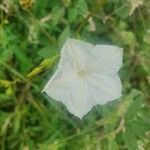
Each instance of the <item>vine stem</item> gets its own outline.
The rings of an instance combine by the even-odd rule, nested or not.
[[[26,78],[21,74],[14,69],[4,62],[5,61],[0,60],[0,64],[6,68],[15,75],[24,81],[26,81]]]
[[[68,137],[63,139],[59,141],[56,142],[59,143],[65,142],[74,138],[77,137],[84,135],[96,129],[109,123],[111,123],[112,119],[110,118],[104,118],[102,119],[93,127],[87,130],[81,132]]]
[[[143,16],[140,8],[138,8],[139,15],[142,23],[143,25],[143,27],[146,33],[147,29],[144,19],[144,17]]]
[[[106,0],[101,0],[103,1],[99,1],[94,9],[90,12],[89,13],[87,16],[81,23],[77,29],[76,32],[77,37],[80,39],[80,33],[82,29],[85,25],[89,18],[93,16],[99,9],[100,8],[104,5],[105,1]]]
[[[121,132],[124,128],[125,122],[124,118],[121,118],[120,122],[117,128],[113,131],[105,135],[101,138],[99,139],[101,140],[107,138],[107,139],[111,138],[115,138],[115,136]]]
[[[46,30],[42,28],[40,23],[34,16],[31,11],[27,10],[26,10],[31,17],[32,21],[38,25],[40,29],[45,35],[50,42],[55,46],[57,46],[57,45],[53,37],[50,36],[47,32],[48,31],[44,31]]]

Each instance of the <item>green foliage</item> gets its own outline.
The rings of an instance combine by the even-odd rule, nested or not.
[[[129,150],[136,150],[137,148],[137,144],[135,134],[133,133],[131,128],[127,126],[126,130],[124,134],[124,137],[126,145]]]
[[[67,38],[71,36],[70,29],[70,27],[68,25],[60,35],[58,39],[58,44],[60,48],[62,47],[65,42]]]
[[[5,150],[55,150],[60,149],[64,150],[68,149],[75,150],[93,149],[112,150],[149,150],[150,144],[150,94],[149,90],[150,78],[150,22],[150,4],[149,0],[142,0],[143,4],[137,5],[139,0],[124,1],[116,0],[107,1],[89,0],[38,0],[34,2],[34,0],[4,0],[0,2],[0,149]],[[119,73],[123,84],[123,95],[121,99],[109,103],[103,106],[96,106],[81,120],[70,114],[62,104],[51,99],[41,92],[43,87],[55,70],[57,66],[58,58],[60,49],[68,37],[76,37],[78,30],[81,39],[97,44],[113,44],[124,48],[124,59],[122,68]],[[90,31],[88,28],[95,25],[96,30]],[[89,13],[92,20],[92,24],[87,17]],[[132,13],[131,8],[135,8]]]
[[[108,150],[119,150],[118,144],[117,144],[115,140],[109,140],[108,145]]]

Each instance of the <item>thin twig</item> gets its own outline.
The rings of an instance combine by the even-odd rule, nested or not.
[[[147,28],[145,23],[144,18],[142,14],[141,9],[139,7],[137,8],[140,16],[141,21],[143,25],[144,30],[147,31]]]
[[[18,77],[24,81],[26,81],[26,78],[21,74],[14,69],[4,62],[5,61],[0,60],[0,65],[4,66],[4,67]]]
[[[123,130],[125,122],[124,118],[122,117],[120,121],[119,126],[113,131],[105,135],[101,138],[100,137],[101,140],[107,138],[111,138],[109,137],[114,138],[115,138],[115,136],[121,132]]]
[[[102,126],[106,124],[111,122],[111,119],[105,118],[103,119],[101,119],[98,124],[91,128],[87,130],[81,132],[68,137],[63,139],[59,141],[57,141],[57,143],[61,143],[72,139],[76,137],[84,135]]]
[[[31,17],[33,22],[37,23],[37,24],[42,32],[45,34],[48,39],[53,45],[57,46],[57,45],[53,37],[50,36],[47,32],[48,31],[44,31],[46,30],[42,28],[40,23],[34,16],[31,11],[27,11]]]
[[[99,9],[100,8],[104,5],[105,0],[102,0],[102,2],[98,2],[98,4],[96,6],[87,16],[81,23],[77,29],[76,34],[79,39],[80,37],[80,33],[82,29],[85,25],[89,18],[93,16]]]
[[[105,16],[103,19],[103,22],[106,22],[107,19],[111,18],[111,17],[119,12],[126,7],[127,7],[127,4],[126,3],[124,4],[116,10],[110,14]]]

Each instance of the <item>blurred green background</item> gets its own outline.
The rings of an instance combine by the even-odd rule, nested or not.
[[[60,0],[0,0],[0,150],[94,150],[150,150],[150,57],[150,1],[148,0]],[[96,106],[81,120],[70,114],[62,104],[51,99],[41,92],[42,89],[53,73],[56,69],[58,60],[56,57],[59,53],[61,48],[67,37],[77,38],[96,44],[111,44],[123,47],[124,51],[124,58],[123,65],[119,73],[123,86],[123,95],[121,99],[109,103],[103,106]]]

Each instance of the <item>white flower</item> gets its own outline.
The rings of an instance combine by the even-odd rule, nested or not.
[[[55,73],[49,81],[45,87],[43,91],[45,91],[50,97],[54,99],[62,102],[72,114],[81,118],[90,111],[93,106],[98,104],[103,105],[108,102],[117,99],[121,97],[122,89],[121,82],[117,73],[122,64],[122,60],[123,50],[117,46],[99,45],[95,46],[87,42],[82,41],[68,38],[63,47],[61,51],[61,56],[57,71]]]

